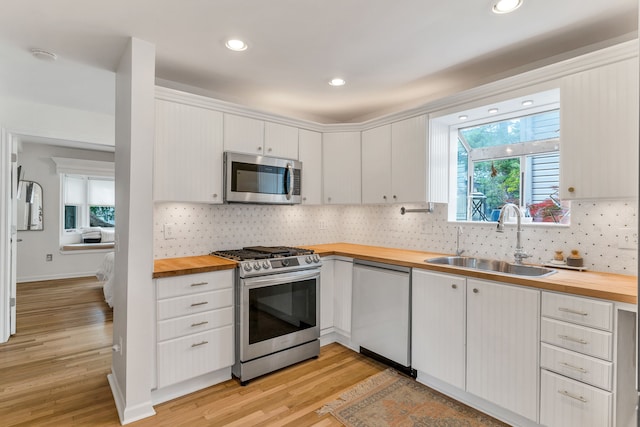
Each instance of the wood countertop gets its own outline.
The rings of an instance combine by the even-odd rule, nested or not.
[[[304,246],[323,256],[334,255],[398,265],[451,274],[459,274],[468,277],[495,281],[548,290],[633,304],[637,304],[637,277],[610,273],[585,271],[576,271],[557,269],[557,273],[541,278],[526,277],[487,272],[452,266],[428,264],[424,262],[425,259],[445,255],[438,253],[342,243],[327,244]],[[161,259],[155,260],[153,278],[159,278],[221,270],[232,269],[238,264],[234,261],[209,255]]]
[[[159,278],[215,271],[233,269],[237,266],[237,262],[219,257],[207,255],[196,256],[173,258],[158,259],[154,261],[154,269],[153,278]]]
[[[444,254],[343,243],[317,245],[305,246],[322,256],[334,255],[393,264],[452,274],[457,274],[480,279],[490,280],[547,290],[591,297],[633,304],[637,304],[637,276],[632,276],[600,272],[582,271],[576,271],[556,269],[557,273],[541,278],[526,277],[487,272],[452,266],[429,264],[425,263],[424,259],[441,256]]]

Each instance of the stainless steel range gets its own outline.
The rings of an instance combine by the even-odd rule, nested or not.
[[[319,355],[319,295],[321,261],[319,256],[311,250],[286,247],[270,247],[258,246],[234,250],[217,251],[211,254],[240,261],[236,273],[235,300],[235,339],[236,362],[232,369],[233,375],[239,378],[242,385],[254,378],[290,365]]]

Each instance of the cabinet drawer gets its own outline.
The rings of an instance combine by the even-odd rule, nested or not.
[[[232,307],[228,307],[220,309],[208,311],[196,314],[169,319],[158,322],[157,340],[162,341],[221,327],[226,326],[233,325],[233,312]]]
[[[608,302],[573,296],[546,292],[542,292],[542,315],[544,316],[605,330],[612,331],[613,319],[613,305]]]
[[[159,388],[227,367],[231,366],[234,362],[233,339],[233,326],[229,325],[221,328],[160,343],[157,346],[157,384]]]
[[[161,299],[221,289],[233,288],[233,269],[213,272],[203,273],[156,279],[157,287],[157,298]]]
[[[541,367],[563,375],[592,385],[606,390],[611,391],[612,387],[612,376],[613,374],[612,363],[557,347],[542,343],[541,346]]]
[[[232,306],[233,302],[233,294],[232,289],[224,289],[216,291],[179,297],[158,301],[157,319],[161,320],[198,313],[211,310]]]
[[[546,318],[542,318],[541,326],[541,341],[584,354],[611,361],[612,357],[612,333],[581,326]]]
[[[542,370],[541,375],[541,390],[540,423],[548,427],[610,427],[612,415],[612,394],[594,387]]]

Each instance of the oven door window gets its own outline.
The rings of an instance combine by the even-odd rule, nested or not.
[[[316,327],[316,278],[294,282],[250,289],[249,294],[249,344],[252,344],[311,328]]]

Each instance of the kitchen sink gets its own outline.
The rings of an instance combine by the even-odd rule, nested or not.
[[[538,277],[544,277],[553,274],[557,270],[531,265],[521,265],[498,260],[471,257],[453,256],[446,256],[444,257],[431,258],[425,260],[426,263],[455,266],[477,270],[509,274],[517,276]]]

